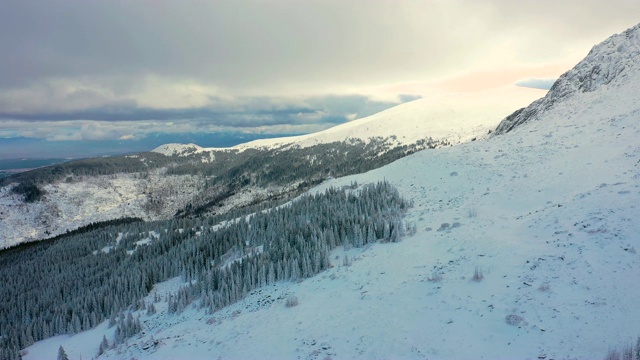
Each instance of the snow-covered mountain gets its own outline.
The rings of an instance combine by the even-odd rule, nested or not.
[[[631,82],[638,81],[638,73],[640,73],[640,24],[614,36],[593,47],[587,56],[573,68],[561,76],[554,84],[545,97],[536,101],[528,107],[518,110],[500,123],[494,134],[499,135],[510,131],[521,124],[528,121],[546,118],[546,113],[557,105],[567,105],[572,97],[604,89],[610,89],[618,93],[621,87]],[[622,96],[614,104],[616,108],[626,109],[635,106],[638,93],[632,93],[627,96]],[[619,103],[625,100],[631,103]],[[577,101],[584,101],[584,97]]]
[[[203,148],[194,144],[166,144],[149,153],[116,158],[94,159],[54,166],[51,170],[41,168],[38,172],[20,174],[19,180],[6,179],[5,183],[0,182],[0,248],[54,236],[94,223],[123,218],[139,218],[147,221],[163,219],[205,211],[221,213],[246,205],[289,196],[327,178],[366,171],[388,163],[407,154],[421,149],[461,143],[484,135],[498,124],[498,120],[518,107],[529,103],[541,95],[543,91],[510,86],[485,92],[431,97],[403,104],[374,115],[316,133],[302,136],[254,141],[225,149]],[[25,201],[24,194],[15,191],[17,183],[30,184],[37,182],[38,201]]]
[[[367,117],[351,121],[319,132],[306,135],[278,138],[256,140],[225,149],[217,148],[203,148],[193,144],[166,144],[152,150],[167,156],[185,156],[224,150],[239,150],[269,148],[308,147],[316,145],[357,139],[366,142],[376,138],[385,140],[392,147],[412,144],[428,137],[453,145],[465,142],[482,137],[495,128],[499,120],[513,111],[513,106],[526,105],[541,97],[542,91],[514,86],[507,86],[481,92],[452,94],[439,94],[408,102]]]
[[[156,302],[158,313],[141,317],[145,331],[118,347],[107,351],[100,359],[228,358],[303,359],[349,358],[456,359],[602,359],[609,350],[632,342],[640,333],[636,320],[640,318],[640,286],[640,221],[640,71],[637,66],[640,27],[635,27],[596,46],[586,59],[560,79],[550,95],[504,121],[499,128],[504,135],[434,151],[422,151],[367,173],[331,180],[312,190],[317,193],[328,187],[370,183],[386,179],[415,204],[406,217],[418,230],[398,243],[376,244],[363,249],[335,250],[331,259],[349,256],[351,261],[334,260],[334,268],[298,283],[282,283],[252,292],[246,299],[212,314],[190,308],[179,314],[167,315],[165,302]],[[54,355],[61,344],[72,358],[87,358],[95,355],[102,336],[114,337],[106,323],[93,330],[72,336],[58,336],[26,348],[25,360]],[[176,291],[182,281],[175,279],[155,287],[160,294]],[[294,294],[300,303],[288,308],[284,301]]]

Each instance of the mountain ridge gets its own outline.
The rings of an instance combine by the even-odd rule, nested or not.
[[[556,104],[572,97],[579,93],[593,92],[609,86],[619,86],[630,81],[639,80],[640,74],[640,23],[618,34],[613,35],[593,47],[585,58],[574,67],[561,75],[544,97],[534,102],[527,107],[519,109],[501,121],[492,136],[504,134],[527,122],[537,120]]]
[[[375,138],[381,138],[394,146],[407,145],[428,137],[450,144],[459,144],[485,135],[497,125],[497,120],[509,111],[503,104],[503,99],[508,94],[518,103],[527,103],[539,97],[541,91],[512,86],[506,86],[479,93],[434,95],[404,103],[372,115],[342,124],[314,133],[296,136],[255,140],[228,148],[202,148],[195,144],[165,144],[151,151],[169,155],[178,154],[182,156],[217,151],[243,151],[247,149],[305,147],[326,143],[346,141],[356,139],[367,142]]]

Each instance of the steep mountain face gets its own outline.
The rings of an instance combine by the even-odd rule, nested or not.
[[[640,23],[620,34],[613,35],[603,42],[593,47],[585,59],[578,63],[575,67],[564,74],[556,81],[545,97],[536,101],[528,107],[516,111],[501,122],[493,134],[498,135],[506,133],[526,122],[538,120],[545,117],[545,114],[558,104],[565,103],[570,99],[581,94],[602,91],[607,91],[622,87],[627,84],[640,81]]]
[[[498,119],[513,109],[506,109],[503,100],[507,91],[519,103],[529,103],[541,92],[511,87],[489,93],[424,99],[404,104],[372,116],[354,121],[314,134],[288,138],[261,140],[222,149],[200,147],[194,144],[165,144],[151,152],[121,157],[87,159],[39,169],[0,180],[0,248],[54,236],[94,223],[124,218],[139,218],[146,221],[188,216],[206,213],[217,214],[267,201],[284,201],[327,179],[371,170],[419,150],[453,145],[480,137],[496,125]]]

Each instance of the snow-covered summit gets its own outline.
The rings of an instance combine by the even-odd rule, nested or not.
[[[187,156],[192,154],[199,153],[203,152],[204,148],[192,143],[190,144],[168,143],[170,144],[165,144],[158,147],[151,151],[158,153],[168,156]]]
[[[519,104],[528,104],[542,95],[539,90],[525,89],[514,86],[507,86],[488,91],[473,93],[451,94],[439,94],[416,100],[396,106],[370,116],[339,125],[316,133],[294,137],[258,140],[236,146],[236,148],[277,147],[291,145],[306,147],[324,143],[339,142],[355,138],[366,142],[374,138],[390,139],[396,145],[410,144],[422,139],[430,137],[436,140],[443,140],[452,144],[462,143],[485,134],[496,126],[499,119]],[[510,103],[504,101],[508,96]]]
[[[482,92],[455,94],[438,94],[401,104],[370,116],[355,120],[318,132],[306,135],[256,140],[227,148],[203,148],[196,145],[165,144],[152,151],[169,156],[187,156],[200,153],[228,150],[267,149],[296,147],[305,148],[320,144],[349,141],[354,138],[368,143],[372,139],[385,139],[391,146],[410,145],[422,139],[430,138],[452,144],[462,143],[487,133],[489,129],[494,129],[500,119],[509,114],[515,107],[527,105],[542,95],[540,90],[522,88],[515,86],[508,86]],[[505,101],[506,97],[511,101]]]
[[[639,24],[619,34],[613,35],[601,43],[593,47],[587,56],[573,68],[565,73],[557,80],[544,98],[536,101],[529,106],[515,112],[503,120],[497,128],[495,134],[502,134],[510,131],[521,124],[533,119],[539,119],[551,108],[569,98],[583,94],[606,89],[612,87],[618,87],[628,83],[640,81],[640,24]]]

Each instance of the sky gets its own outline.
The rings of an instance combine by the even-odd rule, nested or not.
[[[0,21],[0,157],[74,157],[147,150],[166,142],[198,142],[203,146],[227,146],[261,137],[309,133],[372,114],[398,104],[443,93],[480,92],[506,86],[526,86],[544,93],[558,76],[581,60],[593,45],[636,24],[640,18],[640,2],[633,0],[483,0],[423,0],[275,1],[59,0],[55,1],[3,0]],[[521,107],[505,98],[505,106]]]

